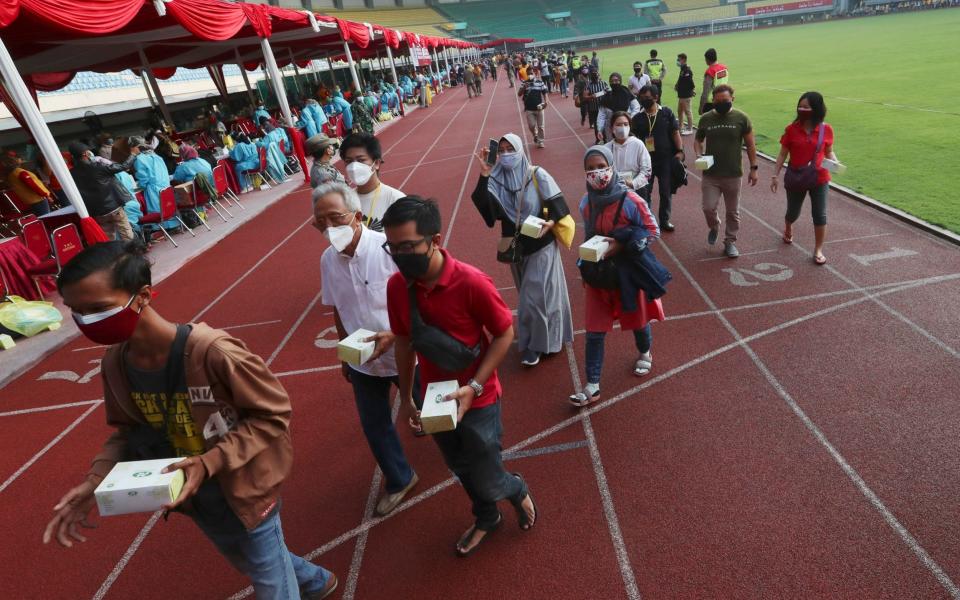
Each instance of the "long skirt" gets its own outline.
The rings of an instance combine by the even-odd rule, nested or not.
[[[561,351],[564,343],[573,341],[572,312],[558,245],[553,243],[523,258],[521,263],[510,266],[519,295],[517,338],[520,351],[530,350],[543,354],[551,354]]]

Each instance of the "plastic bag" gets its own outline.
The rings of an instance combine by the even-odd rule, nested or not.
[[[63,318],[58,309],[48,302],[34,301],[28,301],[18,296],[9,296],[9,302],[0,303],[0,325],[27,337],[31,337],[46,330],[59,328],[61,322]]]

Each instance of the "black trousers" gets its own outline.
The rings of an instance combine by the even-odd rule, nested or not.
[[[659,191],[659,197],[657,215],[658,222],[661,227],[665,224],[670,221],[672,204],[671,181],[671,157],[668,155],[663,157],[659,156],[652,160],[652,171],[651,176],[645,191],[648,202],[651,206],[652,211],[653,197],[652,193],[655,182]]]

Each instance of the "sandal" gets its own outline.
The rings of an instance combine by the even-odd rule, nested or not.
[[[649,353],[642,354],[638,360],[636,361],[633,373],[637,376],[643,376],[649,374],[652,368],[652,354],[648,352]]]
[[[793,239],[792,235],[788,236],[785,232],[782,237],[783,242],[786,244],[791,244],[793,243]]]
[[[460,538],[455,547],[456,555],[461,558],[465,558],[475,551],[484,541],[488,537],[490,533],[496,530],[502,522],[502,514],[498,514],[498,520],[487,529],[479,527],[476,523]],[[485,535],[469,549],[464,550],[464,546],[471,541],[478,530],[485,532]]]
[[[539,511],[535,502],[528,490],[525,494],[514,506],[517,513],[519,526],[522,531],[530,531],[539,519]],[[532,521],[523,506],[523,501],[529,498],[533,508],[533,518]],[[522,476],[518,473],[512,473],[513,476],[520,480],[522,484],[526,487]]]
[[[826,257],[821,254],[822,255],[816,256],[816,254],[813,258],[815,264],[820,266],[825,265],[827,261]]]
[[[590,383],[581,391],[569,396],[569,402],[574,406],[579,408],[584,407],[594,402],[599,399],[600,393],[599,385],[595,390],[590,390]]]

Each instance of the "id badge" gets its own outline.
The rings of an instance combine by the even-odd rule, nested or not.
[[[652,136],[651,137],[647,137],[644,141],[646,148],[649,152],[653,152],[655,148],[654,142],[654,138]]]

